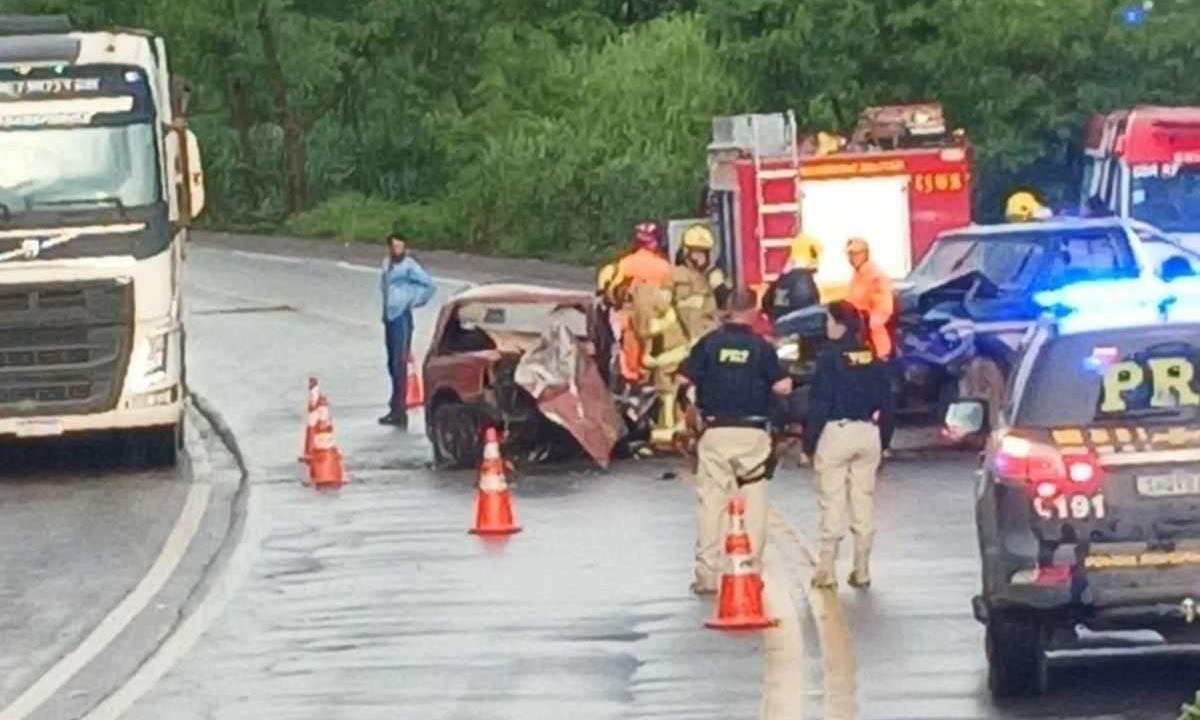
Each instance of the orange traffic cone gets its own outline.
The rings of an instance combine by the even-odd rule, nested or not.
[[[505,475],[504,464],[500,451],[496,429],[489,427],[485,431],[483,457],[479,470],[479,479],[475,510],[475,524],[469,533],[480,535],[506,535],[519,532],[521,528],[517,525]]]
[[[314,377],[310,377],[308,383],[307,417],[302,446],[302,452],[298,458],[298,462],[307,463],[311,457],[317,421],[317,406],[320,395],[318,380]]]
[[[763,581],[752,552],[750,539],[745,528],[745,502],[738,496],[729,502],[729,511],[732,527],[726,538],[725,551],[732,569],[722,575],[717,601],[717,614],[704,624],[710,628],[732,630],[762,629],[775,626],[780,621],[765,616],[762,593]]]
[[[421,407],[424,405],[424,390],[421,375],[417,372],[413,355],[410,352],[407,363],[407,370],[406,407],[410,409]]]
[[[309,483],[316,487],[341,485],[344,481],[343,458],[334,441],[333,427],[327,398],[322,394],[318,397],[313,447],[309,462]]]

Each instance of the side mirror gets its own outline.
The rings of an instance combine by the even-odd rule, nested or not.
[[[1186,257],[1179,255],[1168,257],[1162,264],[1160,270],[1160,276],[1163,281],[1169,282],[1178,278],[1194,276],[1195,271],[1191,263]]]
[[[206,200],[203,167],[198,140],[195,134],[189,128],[186,132],[187,142],[187,164],[186,189],[190,197],[189,203],[191,219],[197,219],[205,207]]]
[[[984,400],[971,399],[955,401],[948,406],[945,417],[943,432],[946,437],[955,441],[960,441],[983,432],[987,429],[987,404]]]

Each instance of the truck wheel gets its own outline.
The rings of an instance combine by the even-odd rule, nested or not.
[[[432,419],[433,424],[431,435],[433,441],[435,461],[439,466],[455,469],[474,467],[481,459],[481,448],[482,416],[478,411],[461,403],[450,402],[439,405],[434,411]]]
[[[1045,653],[1044,626],[1040,617],[1032,611],[1022,610],[993,611],[989,615],[986,630],[985,643],[989,669],[988,677],[989,687],[994,697],[1001,698],[1029,695],[1041,695],[1047,691],[1049,683],[1048,660]]]
[[[136,431],[126,438],[126,453],[132,465],[139,468],[154,469],[173,467],[177,464],[179,455],[183,442],[183,430],[182,423]]]

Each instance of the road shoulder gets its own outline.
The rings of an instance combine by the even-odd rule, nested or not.
[[[81,717],[127,681],[183,623],[207,592],[207,588],[222,572],[224,564],[235,546],[245,504],[245,479],[240,460],[227,443],[228,439],[193,402],[188,406],[187,429],[187,448],[191,471],[185,476],[191,485],[191,497],[205,496],[206,503],[171,573],[145,604],[96,655],[31,713],[17,717],[41,720]]]

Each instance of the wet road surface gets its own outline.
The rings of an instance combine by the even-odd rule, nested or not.
[[[253,473],[259,535],[243,582],[199,643],[125,717],[184,718],[756,718],[763,712],[764,680],[780,657],[803,666],[806,717],[923,718],[1169,718],[1200,683],[1195,663],[1179,661],[1091,665],[1058,671],[1052,696],[995,708],[986,694],[981,628],[971,618],[969,600],[979,584],[972,511],[972,459],[894,463],[880,485],[875,586],[865,595],[844,589],[810,598],[804,584],[810,562],[803,550],[816,527],[816,506],[807,472],[784,470],[770,488],[778,511],[769,551],[769,578],[793,590],[800,604],[799,627],[789,628],[799,653],[769,647],[763,636],[729,637],[700,627],[712,604],[689,595],[694,500],[680,480],[662,481],[663,463],[624,463],[608,474],[584,468],[550,468],[516,480],[517,513],[525,531],[497,545],[466,535],[474,489],[472,473],[432,473],[418,413],[408,434],[375,424],[388,392],[378,314],[377,269],[300,258],[270,258],[197,245],[188,250],[189,379],[224,412],[237,434]],[[302,487],[296,455],[303,427],[305,382],[314,373],[330,398],[338,442],[347,456],[351,482],[333,494]],[[417,347],[427,344],[432,312],[418,315]],[[460,285],[446,281],[431,308]]]
[[[119,444],[105,440],[96,442],[29,442],[0,452],[0,709],[4,708],[70,649],[75,647],[135,585],[153,563],[184,502],[189,485],[173,471],[131,471],[123,464]]]

